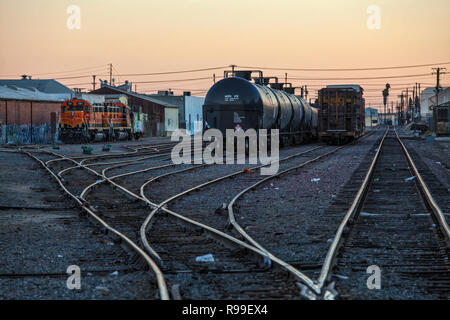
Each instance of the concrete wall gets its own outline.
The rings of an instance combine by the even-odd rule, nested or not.
[[[185,117],[186,127],[187,131],[193,134],[197,133],[202,131],[203,115],[203,110],[204,98],[191,96],[185,96]]]
[[[172,132],[173,132],[179,128],[179,110],[178,108],[174,108],[166,107],[165,110],[165,130],[167,135],[170,136]]]

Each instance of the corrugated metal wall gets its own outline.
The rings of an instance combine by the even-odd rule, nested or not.
[[[0,100],[0,106],[1,124],[30,125],[32,120],[32,126],[39,126],[50,122],[50,116],[52,112],[59,114],[60,106],[61,102],[52,102],[7,100]]]

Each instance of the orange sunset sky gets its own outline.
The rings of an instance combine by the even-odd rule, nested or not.
[[[108,80],[108,63],[114,64],[113,75],[117,83],[129,80],[136,84],[139,92],[151,93],[159,89],[194,90],[193,94],[203,95],[212,84],[212,74],[223,76],[223,69],[190,73],[153,76],[120,76],[131,73],[146,73],[220,67],[235,64],[240,66],[288,68],[354,68],[398,66],[450,62],[450,0],[369,0],[279,0],[275,1],[255,0],[6,0],[0,0],[0,78],[17,78],[22,74],[29,74],[36,78],[74,78],[57,80],[69,86],[91,89],[92,75]],[[288,71],[288,77],[305,79],[291,79],[295,86],[308,85],[311,98],[316,94],[314,90],[331,83],[356,83],[364,86],[367,103],[377,107],[381,101],[381,91],[387,81],[392,85],[391,96],[394,100],[401,90],[419,81],[423,87],[436,83],[429,66],[419,68],[367,71]],[[366,25],[369,15],[366,8],[376,4],[381,10],[381,29],[370,30]],[[66,11],[71,4],[80,7],[80,29],[70,30],[66,25],[70,15]],[[335,80],[308,80],[313,79],[379,77],[400,75],[419,75],[415,77],[385,79]],[[285,70],[265,70],[265,74],[283,77]],[[442,76],[443,85],[450,84],[450,75]],[[197,79],[188,81],[168,81],[184,79]]]

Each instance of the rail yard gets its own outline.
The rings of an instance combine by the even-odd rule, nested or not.
[[[268,176],[258,174],[261,165],[235,164],[174,164],[169,156],[175,142],[146,140],[114,144],[112,152],[103,152],[100,145],[94,145],[93,155],[82,155],[80,145],[63,145],[58,151],[49,146],[1,147],[0,152],[4,181],[0,206],[2,214],[2,243],[1,299],[33,298],[54,299],[284,299],[448,299],[450,290],[449,235],[448,223],[450,210],[448,160],[439,150],[449,151],[450,144],[444,141],[427,144],[402,128],[381,126],[367,131],[364,136],[350,144],[338,146],[316,142],[283,148],[280,152],[278,173]],[[382,290],[368,290],[366,268],[373,264],[382,268]],[[79,266],[83,285],[81,290],[68,290],[66,284],[69,265]],[[418,151],[424,146],[430,149],[426,156]],[[12,169],[10,163],[21,164]]]
[[[387,317],[389,305],[398,308],[403,319],[424,310],[428,315],[447,314],[450,297],[450,81],[449,0],[360,1],[223,0],[9,1],[0,1],[0,225],[0,305],[4,315],[34,317],[47,316],[106,319],[107,315],[159,319],[295,319],[312,317]]]

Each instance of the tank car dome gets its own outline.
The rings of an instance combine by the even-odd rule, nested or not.
[[[212,86],[206,95],[204,105],[207,106],[224,106],[228,105],[233,106],[237,105],[258,107],[262,106],[262,102],[260,93],[255,85],[249,81],[245,79],[237,77],[232,77],[230,78],[226,78],[221,80]]]

